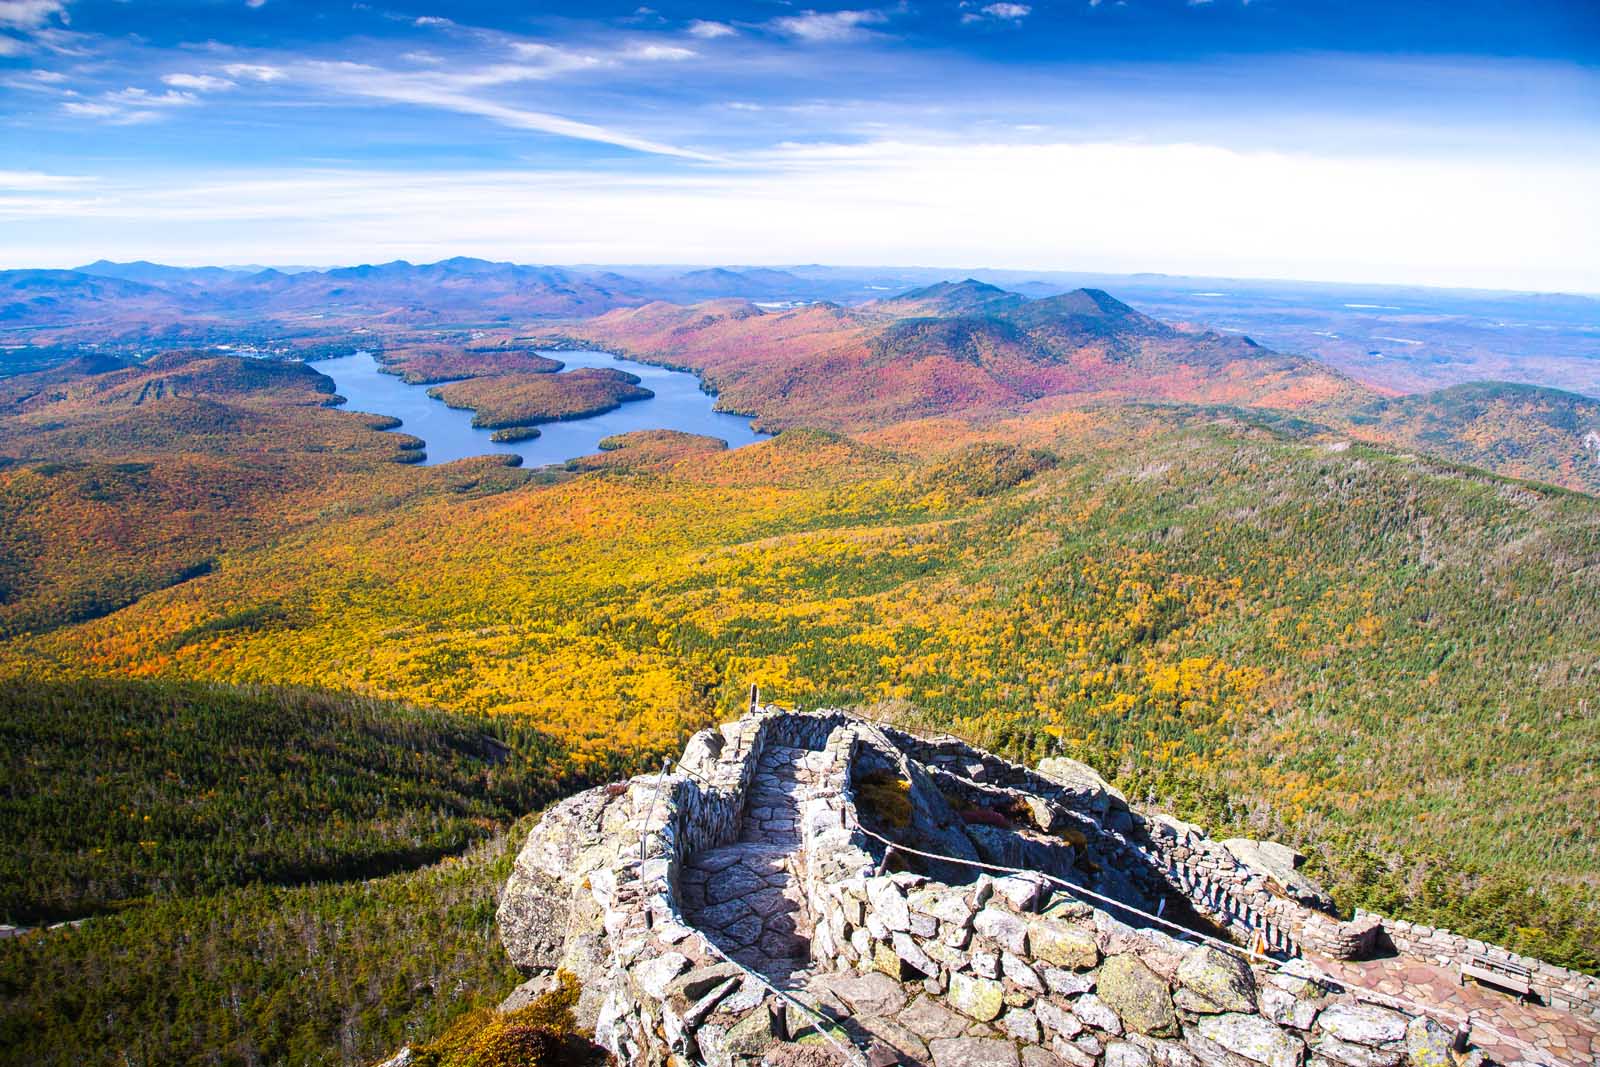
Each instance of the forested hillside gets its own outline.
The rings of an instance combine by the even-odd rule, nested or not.
[[[614,758],[623,735],[631,757],[671,747],[688,731],[732,710],[749,681],[788,701],[909,702],[929,722],[949,723],[1019,757],[1065,750],[1107,769],[1132,791],[1192,817],[1284,833],[1311,846],[1342,900],[1437,917],[1549,957],[1593,967],[1595,903],[1585,877],[1600,859],[1581,799],[1595,791],[1592,633],[1599,615],[1600,503],[1366,450],[1291,443],[1241,423],[1126,411],[1028,424],[1051,460],[1015,463],[1011,447],[887,452],[827,435],[792,433],[746,449],[626,466],[626,448],[606,471],[480,498],[426,497],[403,513],[353,516],[261,550],[107,618],[8,643],[13,668],[49,674],[158,672],[236,682],[322,684],[533,722],[567,747],[580,774]],[[301,609],[287,622],[231,624],[176,648],[155,636],[193,629],[292,591]],[[1492,891],[1495,903],[1478,915],[1470,901]]]
[[[559,330],[694,370],[781,435],[737,450],[686,433],[629,433],[559,467],[521,471],[497,457],[418,467],[417,443],[380,417],[330,409],[330,382],[311,367],[200,350],[132,362],[97,357],[0,382],[0,710],[6,762],[3,906],[10,921],[90,920],[0,943],[7,1062],[190,1062],[217,1048],[223,1062],[354,1062],[430,1033],[510,984],[490,928],[502,835],[513,818],[578,785],[646,769],[690,732],[736,712],[751,682],[784,704],[850,703],[961,733],[1020,760],[1062,752],[1096,765],[1138,800],[1227,832],[1295,841],[1338,900],[1456,929],[1581,969],[1600,969],[1600,843],[1589,811],[1600,790],[1600,660],[1600,504],[1583,444],[1597,411],[1580,397],[1489,385],[1401,399],[1241,338],[1172,329],[1092,289],[1035,302],[969,281],[852,309],[763,310],[741,301],[628,309]],[[456,326],[361,336],[395,371],[452,399],[516,426],[562,413],[553,360],[529,354],[542,328]],[[611,373],[585,401],[620,402],[633,384]],[[1564,482],[1568,489],[1509,479],[1462,463]]]
[[[71,918],[82,922],[0,940],[0,1061],[9,1064],[165,1064],[212,1062],[365,1062],[406,1040],[435,1035],[454,1015],[502,996],[515,979],[494,938],[495,893],[509,870],[508,834],[517,818],[588,781],[572,778],[562,748],[530,726],[316,691],[238,690],[201,684],[92,679],[61,683],[10,680],[0,687],[0,846],[0,909],[11,924]]]

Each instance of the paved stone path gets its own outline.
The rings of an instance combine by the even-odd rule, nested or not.
[[[1006,1033],[966,1018],[923,993],[917,985],[904,985],[881,973],[825,973],[813,976],[809,970],[810,917],[805,912],[796,864],[801,841],[797,811],[810,786],[818,782],[826,761],[823,752],[772,745],[762,754],[746,806],[740,839],[735,844],[690,856],[681,869],[679,891],[687,919],[730,956],[840,1020],[859,1048],[870,1049],[870,1061],[878,1067],[895,1063],[920,1067],[1062,1067],[1059,1060],[1035,1047],[1020,1064],[1017,1049]],[[782,1067],[812,1067],[839,1062],[838,1053],[823,1044],[786,1045],[792,1064],[785,1060]],[[797,1036],[814,1021],[797,1015],[790,1020]]]
[[[810,919],[805,913],[795,862],[799,846],[798,805],[825,765],[823,752],[770,745],[759,760],[752,790],[747,798],[741,835],[736,844],[699,853],[688,860],[681,871],[679,888],[687,919],[730,956],[782,986],[800,986],[808,976]]]
[[[1402,957],[1390,957],[1357,962],[1317,959],[1313,962],[1338,979],[1363,988],[1471,1018],[1541,1050],[1551,1061],[1561,1064],[1600,1065],[1600,1028],[1575,1014],[1528,1003],[1515,996],[1475,984],[1459,985],[1457,971]],[[1501,1062],[1516,1063],[1525,1054],[1511,1046],[1501,1046],[1481,1030],[1474,1033],[1474,1041]]]

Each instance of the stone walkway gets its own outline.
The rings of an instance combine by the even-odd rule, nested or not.
[[[921,992],[918,985],[904,985],[881,973],[825,973],[813,976],[809,969],[810,916],[805,913],[797,863],[801,841],[797,810],[809,787],[818,781],[826,758],[822,752],[773,745],[763,753],[746,806],[741,835],[737,843],[691,856],[681,869],[679,891],[687,919],[733,958],[837,1018],[876,1067],[899,1063],[913,1067],[1063,1067],[1058,1059],[1035,1047],[1021,1058],[1010,1034],[968,1019]],[[788,1046],[784,1067],[813,1067],[840,1062],[837,1052],[812,1040]],[[793,1013],[790,1024],[798,1038],[815,1020]]]
[[[679,890],[687,919],[728,955],[784,987],[802,986],[808,976],[810,921],[803,908],[803,894],[796,867],[800,838],[797,809],[809,786],[817,781],[825,758],[823,752],[770,745],[761,757],[746,806],[740,839],[733,845],[700,853],[687,860],[681,872]]]
[[[1541,1050],[1555,1064],[1600,1065],[1600,1028],[1574,1014],[1525,1002],[1515,996],[1474,983],[1459,985],[1457,971],[1402,957],[1389,957],[1357,962],[1316,959],[1315,963],[1331,975],[1349,984],[1470,1018]],[[1481,1029],[1474,1032],[1474,1041],[1501,1062],[1516,1063],[1526,1055],[1514,1047],[1502,1046]]]

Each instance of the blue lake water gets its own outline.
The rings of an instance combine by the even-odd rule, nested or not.
[[[563,362],[566,369],[612,367],[637,375],[655,397],[622,404],[618,409],[586,418],[540,424],[541,436],[530,440],[502,443],[491,441],[491,431],[472,427],[473,411],[453,409],[426,394],[430,386],[405,384],[398,376],[381,372],[375,358],[366,352],[317,362],[314,367],[334,380],[338,393],[346,398],[345,409],[393,416],[403,421],[398,430],[425,440],[426,464],[433,465],[485,454],[518,454],[529,467],[553,464],[598,452],[600,439],[616,434],[647,429],[670,429],[721,438],[735,449],[764,437],[751,429],[748,418],[711,410],[715,398],[702,392],[694,374],[619,359],[609,354],[590,351],[558,351],[543,354]]]

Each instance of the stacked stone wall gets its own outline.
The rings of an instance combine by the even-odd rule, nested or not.
[[[980,1027],[999,1032],[1022,1067],[1044,1067],[1046,1052],[1075,1067],[1397,1067],[1404,1063],[1442,1063],[1449,1035],[1432,1021],[1368,1003],[1296,960],[1275,968],[1254,966],[1230,951],[1127,925],[1111,912],[1034,876],[980,877],[959,886],[883,867],[881,848],[860,831],[851,776],[861,746],[891,743],[903,761],[908,753],[972,782],[1065,804],[1071,799],[1046,778],[962,745],[928,743],[873,727],[840,712],[796,713],[761,708],[734,723],[695,735],[673,771],[581,794],[553,808],[520,856],[501,911],[502,930],[565,924],[565,935],[549,952],[535,936],[536,950],[515,961],[531,970],[572,969],[600,1002],[587,1006],[599,1042],[631,1066],[702,1062],[720,1067],[755,1061],[777,1036],[817,1027],[718,950],[685,920],[676,892],[683,860],[737,840],[756,762],[769,744],[824,752],[823,772],[800,802],[800,842],[794,857],[812,930],[813,969],[880,973],[922,991]],[[1262,930],[1283,954],[1345,935],[1340,923],[1290,900],[1193,827],[1123,809],[1124,818],[1077,819],[1101,862],[1120,862],[1168,885],[1236,932]],[[1459,957],[1478,943],[1396,922],[1390,933],[1401,952]],[[1595,981],[1527,960],[1551,989],[1575,1004],[1594,1001]]]
[[[1583,974],[1476,939],[1472,939],[1445,929],[1379,916],[1374,913],[1358,912],[1358,918],[1371,917],[1381,923],[1381,935],[1401,954],[1447,968],[1458,968],[1477,955],[1517,965],[1529,971],[1533,994],[1543,1003],[1600,1021],[1600,978]]]

